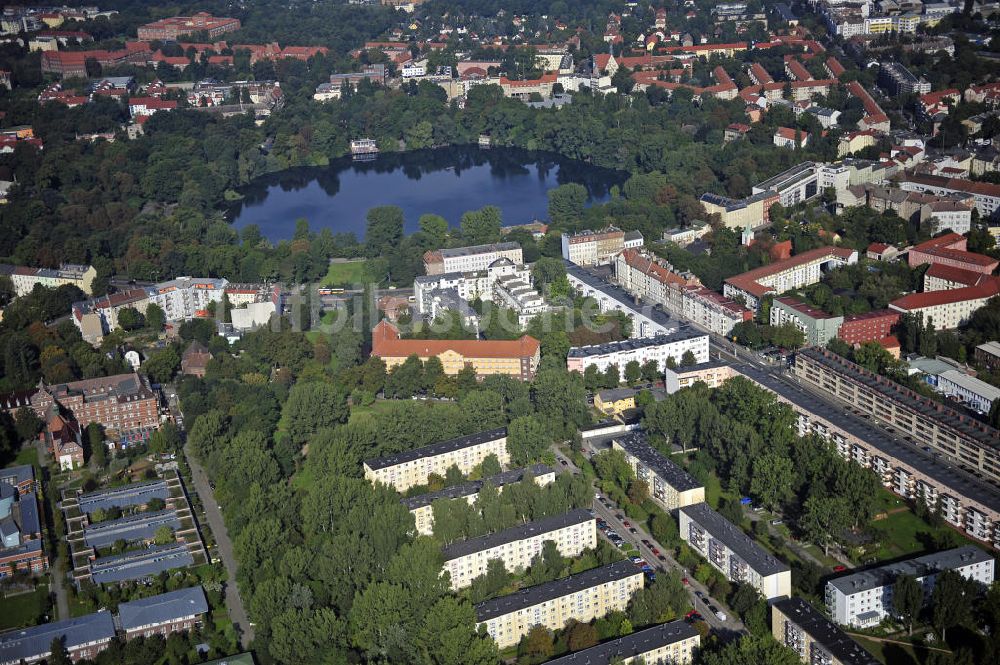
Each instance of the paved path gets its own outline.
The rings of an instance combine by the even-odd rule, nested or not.
[[[50,570],[50,593],[54,593],[56,602],[55,604],[56,616],[60,620],[66,620],[71,618],[70,615],[68,596],[66,589],[66,571],[62,569],[62,566],[57,560]]]

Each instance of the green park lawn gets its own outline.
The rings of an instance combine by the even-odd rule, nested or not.
[[[0,598],[0,604],[4,608],[0,615],[0,630],[18,628],[34,624],[46,610],[48,595],[47,587],[41,586],[33,591]]]
[[[332,263],[330,264],[326,275],[320,283],[324,286],[351,286],[364,283],[367,278],[367,262],[363,259],[355,261]]]

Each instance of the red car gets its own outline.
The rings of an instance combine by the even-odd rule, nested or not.
[[[843,572],[847,570],[847,568],[843,565],[837,565],[833,567],[833,571],[836,572]]]
[[[686,586],[690,586],[690,584],[689,579],[685,577],[686,578],[682,578],[682,584]]]
[[[626,528],[630,528],[631,526],[629,522],[630,521],[625,520],[622,523]]]
[[[657,556],[661,555],[660,554],[660,551],[656,548],[651,548],[652,553]]]

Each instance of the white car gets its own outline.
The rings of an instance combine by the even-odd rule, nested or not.
[[[727,619],[727,615],[723,612],[719,610],[716,610],[715,613],[716,617],[721,621],[725,622]]]

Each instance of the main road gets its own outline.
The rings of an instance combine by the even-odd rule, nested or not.
[[[238,589],[237,580],[237,565],[232,544],[220,509],[214,497],[214,493],[206,472],[191,452],[186,436],[183,417],[178,404],[175,392],[171,386],[167,400],[170,410],[185,442],[184,455],[190,469],[195,490],[201,499],[206,520],[215,540],[217,557],[222,561],[227,574],[227,581],[225,587],[225,603],[243,649],[247,649],[254,639],[253,625],[250,621]]]

